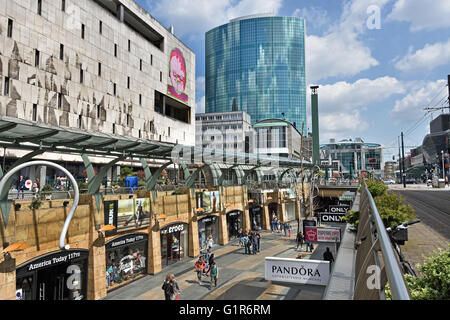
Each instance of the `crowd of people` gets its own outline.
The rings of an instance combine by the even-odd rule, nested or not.
[[[284,235],[287,236],[291,237],[292,233],[292,226],[289,222],[283,223],[281,221],[278,217],[274,215],[272,218],[271,223],[271,231],[274,233],[280,233],[284,232]]]

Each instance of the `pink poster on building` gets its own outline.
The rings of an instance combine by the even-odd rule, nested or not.
[[[177,48],[172,50],[170,55],[169,68],[169,75],[171,84],[168,85],[168,94],[184,102],[188,103],[188,96],[184,92],[186,88],[186,67],[185,60],[181,51]]]
[[[305,241],[310,242],[317,242],[317,227],[313,227],[305,226]]]

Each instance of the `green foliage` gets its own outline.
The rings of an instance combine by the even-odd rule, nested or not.
[[[141,186],[145,186],[145,181],[143,180],[139,180],[138,182],[138,186],[141,187]]]
[[[36,199],[33,199],[31,203],[28,207],[30,208],[28,209],[35,210],[39,209],[39,207],[40,207],[42,203],[39,198],[34,198]]]
[[[350,210],[349,210],[344,218],[344,222],[345,221],[348,223],[353,225],[356,230],[357,230],[359,224],[360,218],[360,211]]]
[[[88,188],[88,183],[79,181],[78,184],[79,191],[80,190],[87,190]]]
[[[381,181],[377,181],[372,179],[367,179],[366,182],[369,192],[371,193],[373,198],[375,198],[375,197],[387,194],[388,187]]]
[[[404,205],[402,197],[396,194],[386,194],[378,196],[374,199],[377,208],[383,221],[385,226],[388,227],[395,226],[404,222],[415,219],[415,212],[414,208],[409,205]]]
[[[49,192],[53,191],[53,189],[51,185],[49,184],[45,185],[42,189],[41,192]]]
[[[122,169],[121,167],[121,173],[120,175],[123,180],[124,178],[129,176],[133,176],[135,175],[132,168],[127,167],[123,167]]]
[[[423,265],[418,264],[416,268],[421,272],[421,276],[417,278],[407,274],[404,276],[412,299],[415,300],[450,300],[450,243],[446,250],[439,249],[433,252],[430,256],[426,258]],[[386,299],[391,300],[392,298],[391,292],[388,284],[385,289],[386,295]]]

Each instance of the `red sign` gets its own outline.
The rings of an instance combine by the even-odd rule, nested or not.
[[[317,242],[317,227],[309,227],[305,226],[305,241],[310,242]]]

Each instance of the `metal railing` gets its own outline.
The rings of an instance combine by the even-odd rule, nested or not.
[[[410,300],[410,295],[397,258],[394,251],[389,237],[381,217],[378,211],[373,198],[369,191],[364,181],[361,189],[360,206],[360,220],[355,244],[357,251],[355,265],[355,285],[354,300],[386,300],[385,286],[388,281],[391,291],[393,300]]]

